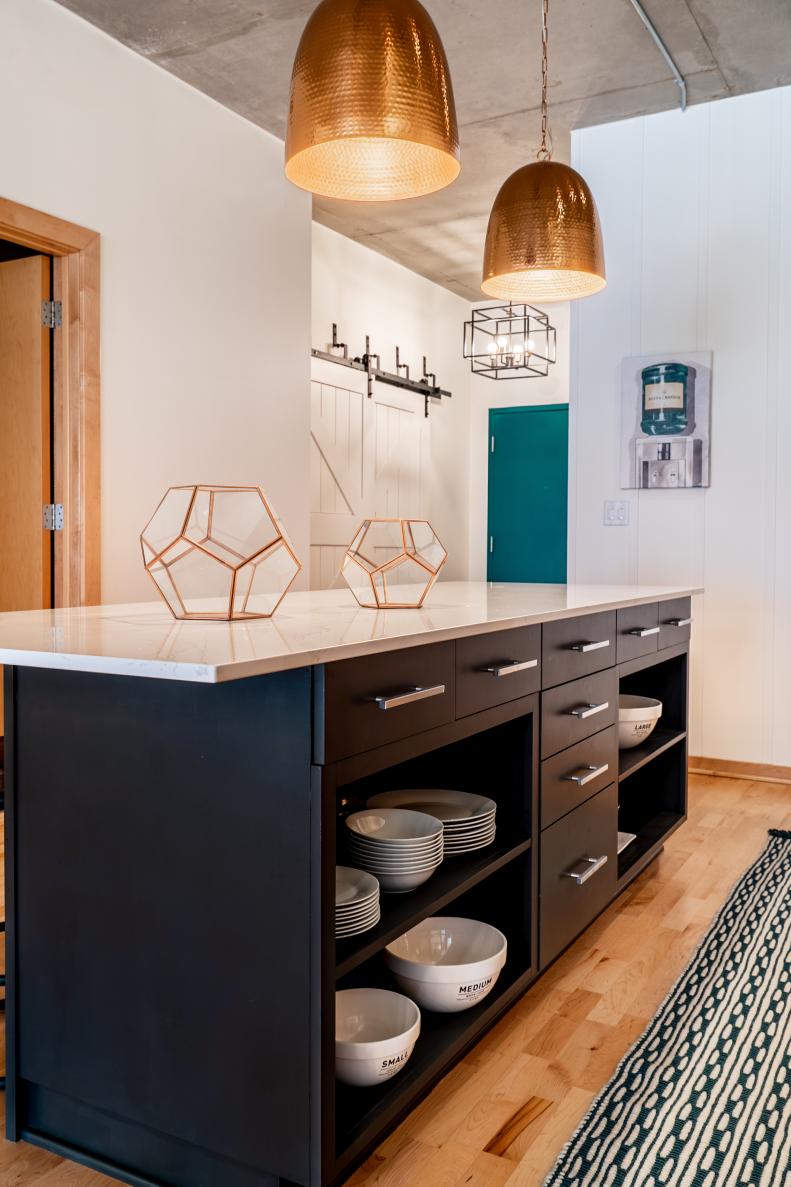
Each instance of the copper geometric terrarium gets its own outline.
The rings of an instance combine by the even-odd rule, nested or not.
[[[356,533],[346,553],[342,566],[342,574],[358,603],[365,608],[379,609],[392,608],[420,608],[447,559],[447,553],[428,521],[415,519],[379,518],[365,520]]]
[[[175,618],[182,620],[247,620],[271,616],[302,567],[284,531],[260,487],[189,485],[169,488],[140,538],[145,568]]]

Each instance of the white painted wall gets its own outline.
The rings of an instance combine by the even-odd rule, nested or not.
[[[694,610],[692,753],[733,760],[791,764],[791,552],[789,545],[791,470],[786,452],[791,438],[791,334],[791,89],[785,88],[579,131],[573,134],[573,161],[591,185],[603,222],[609,284],[604,293],[575,307],[572,317],[572,572],[577,579],[703,584],[707,591]],[[620,492],[618,475],[619,369],[622,356],[673,350],[713,350],[712,482],[709,490]],[[631,523],[627,529],[603,527],[603,500],[623,497],[631,502]]]
[[[568,402],[570,363],[570,315],[568,302],[543,306],[557,332],[557,360],[546,378],[536,377],[529,379],[493,380],[481,375],[470,375],[470,451],[469,466],[470,500],[470,579],[485,580],[487,570],[488,508],[488,425],[489,409],[497,407],[515,407]],[[482,297],[481,306],[489,303]]]
[[[312,345],[325,350],[331,338],[332,322],[337,322],[341,339],[349,344],[351,356],[363,354],[366,334],[370,335],[372,350],[380,354],[383,369],[395,371],[395,345],[400,345],[402,361],[410,365],[412,377],[420,377],[424,353],[441,386],[451,391],[452,398],[430,406],[427,476],[428,480],[422,514],[430,519],[450,556],[442,576],[455,579],[468,577],[469,440],[469,374],[462,356],[462,326],[470,306],[461,298],[375,252],[319,224],[313,225],[312,318]]]
[[[449,550],[450,560],[443,574],[449,578],[486,579],[488,452],[488,414],[490,408],[568,402],[569,385],[569,304],[547,306],[556,329],[558,361],[546,379],[495,381],[472,375],[462,355],[463,325],[472,308],[469,303],[384,257],[316,223],[313,228],[312,345],[327,349],[333,320],[338,323],[341,339],[349,343],[352,354],[362,354],[366,332],[371,335],[373,349],[380,351],[384,368],[395,370],[395,343],[401,345],[401,356],[418,375],[424,351],[442,386],[453,391],[453,399],[432,407],[430,417],[430,487],[426,512]],[[482,294],[480,305],[488,303]]]
[[[194,481],[263,483],[305,562],[308,556],[308,499],[310,198],[283,180],[281,142],[144,60],[50,0],[1,0],[0,15],[0,195],[84,225],[102,234],[102,392],[103,600],[113,602],[152,597],[140,562],[137,535],[167,485]]]

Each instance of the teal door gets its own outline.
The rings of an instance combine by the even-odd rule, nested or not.
[[[502,582],[565,583],[567,574],[568,440],[568,405],[545,405],[541,406],[490,410],[489,418],[488,539],[488,580]]]

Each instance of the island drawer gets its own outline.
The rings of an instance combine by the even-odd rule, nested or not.
[[[315,668],[314,681],[314,762],[328,763],[404,738],[452,721],[454,717],[454,642],[444,642],[340,661]]]
[[[613,725],[617,718],[618,686],[616,669],[610,669],[557,687],[543,693],[541,712],[541,738],[542,756],[546,758],[569,747],[609,726]]]
[[[541,763],[541,827],[546,828],[592,797],[615,779],[618,771],[618,754],[617,727],[611,726],[545,760]]]
[[[659,649],[686,643],[690,639],[692,618],[691,613],[691,598],[680,598],[666,601],[659,604],[659,619],[660,631],[658,639],[658,645]]]
[[[613,784],[541,833],[540,914],[540,967],[546,967],[599,914],[615,895],[617,880],[617,787]]]
[[[517,628],[459,639],[456,643],[456,717],[463,717],[538,691],[541,685],[541,627],[537,625]]]
[[[547,622],[543,627],[542,664],[542,687],[546,688],[590,674],[614,665],[616,661],[616,614],[612,611]]]
[[[654,604],[626,607],[617,611],[617,660],[619,664],[657,651],[658,639],[660,631],[658,615],[658,605]]]

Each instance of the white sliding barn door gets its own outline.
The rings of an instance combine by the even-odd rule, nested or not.
[[[311,364],[311,545],[310,588],[327,588],[340,583],[339,572],[345,550],[362,520],[371,516],[426,517],[426,476],[430,421],[424,415],[424,400],[418,395],[374,381],[372,399],[368,398],[366,373],[313,357]]]

